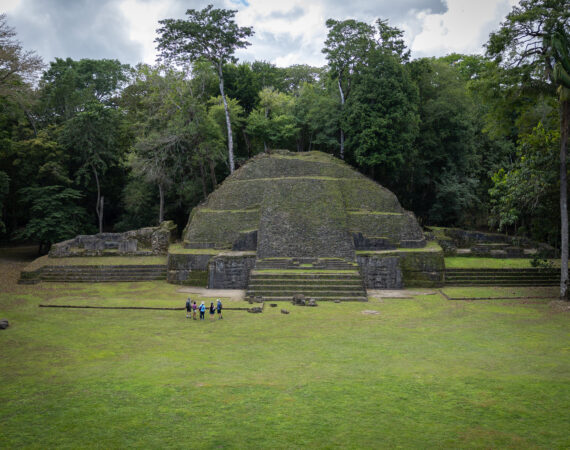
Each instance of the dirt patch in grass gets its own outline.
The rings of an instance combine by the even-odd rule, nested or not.
[[[570,301],[559,300],[555,300],[551,302],[550,301],[549,305],[553,311],[562,313],[566,312],[566,313],[570,312]]]
[[[0,248],[0,290],[3,292],[15,292],[19,287],[17,283],[20,277],[21,272],[33,259],[37,257],[37,246],[22,246],[18,247],[8,247]]]
[[[367,291],[367,296],[380,299],[383,298],[393,298],[408,299],[412,298],[416,296],[429,295],[434,295],[437,291],[428,289],[419,291],[420,290],[385,290],[371,289]]]
[[[197,295],[201,297],[216,297],[225,298],[231,300],[239,301],[244,300],[245,296],[245,290],[231,290],[227,289],[223,290],[219,290],[196,287],[185,287],[177,290],[178,293],[186,293],[193,294]]]

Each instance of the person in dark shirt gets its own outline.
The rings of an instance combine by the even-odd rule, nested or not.
[[[218,315],[218,319],[223,319],[222,312],[222,303],[220,299],[218,297],[216,307]]]
[[[189,297],[186,302],[186,318],[189,318],[191,314],[191,300]]]
[[[212,301],[209,309],[210,315],[210,319],[211,321],[214,320],[215,310],[214,304]]]

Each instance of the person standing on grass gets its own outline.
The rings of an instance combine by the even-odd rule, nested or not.
[[[191,300],[188,296],[186,303],[186,318],[189,318],[191,313]]]
[[[197,308],[196,301],[194,301],[192,305],[193,315],[193,320],[196,320],[196,312]]]
[[[210,313],[210,319],[211,321],[214,320],[215,309],[214,304],[212,301],[209,309]]]
[[[221,319],[223,319],[222,312],[222,303],[220,299],[218,297],[216,307],[218,315],[218,320]]]
[[[205,314],[206,308],[204,303],[202,300],[200,307],[199,306],[200,316],[200,320],[205,320]]]

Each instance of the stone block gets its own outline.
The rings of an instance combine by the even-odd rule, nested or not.
[[[120,241],[118,244],[118,251],[121,253],[135,253],[137,250],[137,241],[133,239],[127,239]]]

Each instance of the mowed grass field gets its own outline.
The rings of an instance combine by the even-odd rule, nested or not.
[[[20,287],[14,284],[19,265],[4,259],[0,292],[0,318],[10,319],[11,327],[0,332],[0,448],[115,448],[136,447],[159,448],[387,448],[570,448],[570,312],[565,304],[546,298],[509,301],[508,296],[555,297],[557,288],[443,289],[451,297],[507,297],[502,300],[448,301],[436,290],[414,290],[407,299],[371,298],[369,303],[322,303],[316,308],[266,305],[262,314],[226,310],[223,321],[205,322],[186,320],[184,311],[112,310],[39,308],[38,304],[182,306],[187,295],[165,282],[90,284],[47,284]],[[226,306],[243,306],[243,302],[224,301]],[[290,310],[290,315],[280,314],[281,307]],[[363,314],[370,309],[380,314]]]

